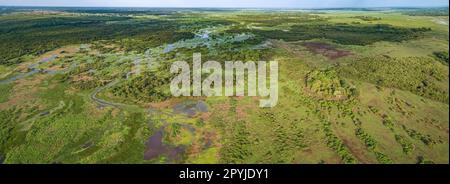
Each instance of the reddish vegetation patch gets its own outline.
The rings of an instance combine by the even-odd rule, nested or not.
[[[180,100],[174,99],[173,98],[168,100],[160,102],[155,102],[149,103],[144,106],[147,108],[152,108],[161,109],[168,108],[176,104],[177,102],[178,104]]]
[[[236,116],[238,120],[245,120],[247,117],[248,116],[247,112],[249,109],[256,108],[252,106],[247,104],[248,105],[244,105],[238,106],[236,108]]]
[[[191,146],[190,146],[186,152],[187,155],[190,155],[190,157],[195,157],[192,155],[199,155],[202,151],[202,145],[197,142],[193,142]]]
[[[200,114],[200,119],[204,121],[209,121],[212,114],[211,112],[205,112]]]
[[[216,147],[218,146],[217,142],[218,138],[218,135],[214,132],[206,131],[202,131],[200,136],[201,137],[199,141],[194,141],[193,143],[186,152],[189,156],[190,158],[194,158],[196,157],[205,150],[212,147]]]
[[[205,147],[209,148],[210,147],[216,142],[217,139],[218,141],[218,135],[214,132],[210,132],[206,131],[205,133],[204,131],[202,136],[204,139]]]
[[[30,79],[20,79],[16,81],[14,87],[13,87],[11,95],[8,101],[4,103],[0,104],[0,110],[15,106],[20,106],[24,105],[31,104],[35,101],[36,101],[35,94],[38,92],[39,88],[38,86],[45,77],[45,75],[36,75],[36,76]]]
[[[91,76],[85,75],[76,75],[78,76],[74,76],[72,79],[73,82],[86,81],[91,81],[95,79]]]
[[[64,69],[66,68],[64,68],[59,65],[55,65],[50,67],[46,70],[53,71],[59,71]]]
[[[167,100],[159,102],[153,102],[145,104],[144,103],[144,107],[149,108],[163,109],[170,108],[177,104],[184,102],[182,101],[191,100],[204,100],[204,98],[192,97],[188,97],[184,98],[171,98]]]
[[[303,43],[303,47],[304,46],[311,52],[315,54],[320,54],[332,60],[348,56],[353,54],[349,51],[341,50],[337,49],[333,46],[325,43],[315,42],[306,42],[308,43]]]
[[[366,151],[365,146],[360,142],[356,140],[352,140],[343,135],[343,134],[339,129],[335,127],[334,129],[335,129],[336,136],[343,141],[343,143],[348,149],[351,153],[358,161],[359,162],[363,164],[372,163],[377,163],[377,161],[371,158],[370,159],[366,153],[365,155]]]
[[[214,108],[214,112],[228,112],[230,110],[231,106],[229,103],[230,102],[223,102],[225,103],[215,105]]]

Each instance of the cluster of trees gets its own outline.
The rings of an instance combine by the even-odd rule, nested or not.
[[[425,159],[423,156],[418,156],[417,159],[417,164],[436,164],[431,160]]]
[[[354,100],[349,102],[346,102],[342,103],[337,106],[344,116],[345,117],[350,117],[353,123],[356,127],[355,131],[355,135],[366,147],[370,152],[374,153],[378,162],[384,164],[392,164],[393,160],[383,153],[376,147],[378,147],[378,143],[375,138],[373,138],[369,133],[365,132],[362,126],[362,121],[358,118],[357,118],[356,114],[353,109]]]
[[[249,150],[251,144],[252,144],[249,139],[249,137],[250,133],[249,133],[244,121],[238,121],[234,123],[233,124],[231,133],[229,136],[223,146],[220,153],[221,157],[221,162],[224,163],[228,163],[241,164],[246,162],[246,158],[247,158],[252,155],[252,153],[250,149]]]
[[[21,63],[25,61],[26,61],[26,57],[22,56],[23,57],[19,57],[7,60],[0,60],[0,64],[4,65],[9,66]]]
[[[371,150],[375,150],[375,149],[377,146],[377,141],[374,139],[361,128],[357,128],[355,132],[355,135],[363,141],[368,149]]]
[[[405,154],[410,154],[414,149],[414,145],[403,136],[401,135],[395,135],[395,138],[398,143],[402,146],[402,149]]]
[[[413,129],[408,128],[404,125],[402,126],[405,131],[411,138],[418,140],[424,143],[425,145],[430,146],[434,145],[438,143],[438,141],[437,141],[430,136],[432,135],[425,135]]]
[[[365,16],[354,16],[356,17],[351,17],[353,18],[362,19],[360,20],[367,21],[376,21],[381,20],[383,19],[379,17]]]
[[[393,162],[388,156],[378,151],[377,150],[377,144],[378,144],[376,140],[362,129],[363,128],[357,128],[355,132],[355,134],[360,140],[364,142],[368,150],[372,151],[375,155],[378,162],[384,164],[392,164]]]
[[[390,129],[395,135],[395,138],[396,142],[400,144],[404,153],[406,154],[410,154],[414,149],[415,148],[413,144],[405,137],[401,135],[396,133],[394,128],[395,126],[395,125],[391,117],[387,115],[383,115],[382,117],[383,119],[382,124],[386,127]]]
[[[448,67],[442,65],[431,58],[427,57],[414,57],[394,58],[382,56],[380,57],[368,57],[362,58],[348,65],[339,67],[338,71],[341,76],[369,82],[381,86],[397,88],[410,91],[418,95],[446,103],[448,103],[449,97],[447,84],[449,79],[448,76]]]
[[[385,115],[383,118],[382,123],[384,126],[388,128],[392,131],[394,131],[394,126],[395,126],[392,120],[389,116]]]
[[[300,149],[307,147],[305,144],[305,138],[303,135],[304,132],[300,126],[300,123],[304,120],[295,119],[291,119],[287,114],[283,113],[275,113],[267,111],[260,114],[260,118],[266,120],[274,126],[273,131],[274,135],[273,139],[273,143],[272,160],[273,163],[291,163],[294,158],[293,155]],[[284,124],[288,121],[289,123]]]
[[[144,35],[140,35],[130,38],[128,38],[112,41],[112,43],[116,44],[122,49],[127,52],[131,51],[135,51],[141,53],[143,53],[149,49],[167,43],[172,43],[180,40],[191,39],[196,35],[190,32],[180,31],[176,31],[162,30],[160,31],[155,31],[150,34]]]
[[[225,120],[223,129],[228,130],[224,135],[221,152],[220,153],[222,163],[246,163],[250,161],[252,162],[275,163],[291,163],[295,158],[295,153],[307,146],[305,142],[304,132],[300,125],[303,120],[294,118],[285,113],[275,113],[271,111],[264,110],[257,113],[260,120],[259,123],[266,123],[269,125],[273,126],[273,131],[268,132],[264,131],[261,131],[248,122],[239,120],[236,119],[236,110],[237,100],[230,100],[230,119]],[[258,147],[262,147],[265,149],[258,149]],[[268,135],[262,137],[260,135]],[[218,120],[223,121],[224,119]]]
[[[78,59],[82,60],[86,59],[90,61],[78,65],[74,68],[67,72],[66,73],[57,75],[56,78],[61,82],[66,82],[70,83],[73,87],[84,90],[93,89],[97,87],[102,86],[106,84],[114,79],[118,77],[123,77],[119,74],[108,71],[108,67],[112,67],[112,64],[106,61],[105,62],[105,57],[100,56],[96,57],[87,56],[83,58],[67,58],[66,63],[73,63]],[[120,67],[119,65],[115,67]]]
[[[168,144],[169,145],[179,146],[182,145],[187,145],[191,144],[194,138],[190,136],[195,132],[192,131],[195,131],[194,128],[189,125],[185,124],[185,125],[178,123],[172,123],[169,125],[165,125],[164,130],[165,130],[163,136],[163,142]]]
[[[329,112],[331,108],[336,104],[341,112],[348,113],[348,115],[352,116],[350,111],[348,111],[348,108],[341,108],[343,107],[338,105],[344,103],[334,101],[322,100],[318,100],[313,98],[309,98],[298,96],[300,101],[304,104],[306,104],[311,111],[308,111],[316,116],[320,122],[320,130],[325,134],[324,138],[328,147],[336,152],[344,163],[349,164],[355,164],[359,162],[353,155],[341,139],[336,136],[333,130],[332,123],[328,120],[327,113],[323,113],[324,110]]]
[[[112,88],[111,91],[115,96],[123,97],[126,98],[141,102],[146,102],[163,101],[171,97],[170,89],[169,85],[173,76],[168,72],[162,70],[160,71],[145,71],[140,75],[117,85]]]
[[[358,162],[356,158],[352,155],[348,149],[340,139],[334,135],[334,134],[331,127],[331,123],[327,121],[323,120],[322,121],[322,125],[326,138],[327,146],[331,148],[336,151],[336,152],[341,158],[344,163],[349,164],[354,164]]]
[[[358,118],[357,117],[353,111],[352,104],[352,103],[347,102],[340,105],[338,105],[338,109],[343,112],[341,113],[346,117],[350,117],[353,123],[356,127],[355,131],[355,135],[366,147],[370,152],[374,153],[378,162],[384,164],[391,164],[394,162],[388,156],[383,153],[377,148],[378,146],[378,142],[362,128],[362,121]]]
[[[449,52],[447,51],[442,51],[438,52],[433,52],[433,56],[438,60],[442,62],[443,64],[448,65],[449,63]]]
[[[255,45],[261,44],[263,40],[257,39],[250,39],[240,42],[232,42],[234,43],[225,42],[215,45],[211,48],[204,46],[193,48],[180,48],[176,49],[176,52],[171,52],[163,54],[164,58],[175,59],[173,58],[181,59],[188,62],[192,61],[192,57],[193,53],[202,53],[202,61],[216,61],[220,62],[231,61],[240,61],[244,62],[251,61],[257,62],[258,61],[270,61],[275,53],[271,50],[266,48],[260,48],[254,49]]]
[[[378,162],[384,164],[393,164],[393,161],[386,155],[380,152],[376,152],[376,150],[374,153]]]
[[[260,61],[269,61],[271,57],[272,56],[270,51],[266,49],[262,50],[248,49],[240,49],[234,50],[228,49],[224,49],[213,55],[209,54],[207,57],[220,62],[229,61],[244,61],[242,62],[253,61],[255,62]]]
[[[93,89],[98,87],[101,86],[105,85],[109,82],[108,81],[104,81],[96,79],[97,78],[93,78],[88,80],[83,80],[71,81],[72,86],[78,89],[85,90]]]
[[[349,99],[358,95],[357,89],[353,86],[349,84],[346,80],[339,78],[335,70],[329,69],[325,70],[316,70],[309,72],[306,76],[305,82],[306,86],[313,95],[317,96],[324,99],[337,100]]]

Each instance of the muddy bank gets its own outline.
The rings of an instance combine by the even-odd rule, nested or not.
[[[6,79],[0,81],[0,84],[5,84],[10,83],[23,78],[33,75],[40,72],[49,73],[53,72],[50,70],[46,70],[44,71],[38,68],[39,65],[45,63],[55,60],[58,56],[56,55],[52,55],[51,57],[47,58],[45,58],[37,63],[29,65],[28,68],[28,72],[19,74],[10,78]]]
[[[144,154],[144,159],[146,160],[150,160],[155,159],[161,156],[165,156],[167,157],[169,161],[178,161],[182,159],[182,155],[186,149],[185,146],[172,146],[164,144],[163,140],[164,134],[164,128],[166,127],[163,127],[150,137],[146,143],[147,148]]]
[[[190,117],[193,117],[199,113],[208,112],[208,108],[206,103],[202,101],[187,101],[178,104],[173,107],[173,112],[177,114],[184,114]]]
[[[324,56],[330,59],[334,60],[339,58],[349,56],[354,54],[350,51],[340,50],[331,45],[325,43],[315,42],[307,42],[302,44],[304,46],[311,52],[315,54],[319,54]]]
[[[177,146],[166,144],[164,142],[164,138],[165,128],[170,124],[162,120],[165,124],[151,136],[148,139],[146,143],[146,150],[144,154],[144,159],[149,160],[156,159],[162,156],[166,156],[169,163],[174,162],[180,161],[183,159],[183,155],[189,147],[182,145]],[[169,116],[172,116],[176,114],[181,114],[185,115],[189,117],[193,117],[200,113],[208,112],[208,108],[206,103],[202,101],[192,101],[188,100],[177,104],[172,107],[172,113],[168,113]],[[191,134],[196,134],[196,128],[192,125],[180,123],[176,123],[182,128],[188,130]],[[153,109],[149,109],[148,113],[150,114],[159,113],[163,113]],[[213,143],[209,142],[207,146],[209,146]]]
[[[7,84],[15,81],[37,73],[41,71],[37,69],[34,69],[32,70],[31,71],[26,73],[22,73],[7,79],[3,80],[0,81],[0,84]]]

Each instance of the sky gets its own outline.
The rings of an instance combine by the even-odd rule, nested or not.
[[[448,0],[0,0],[0,6],[67,6],[90,7],[212,7],[223,8],[227,7],[258,8],[328,8],[351,7],[359,8],[362,7],[424,7],[445,6],[449,5]]]

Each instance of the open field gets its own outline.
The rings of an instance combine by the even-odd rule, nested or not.
[[[253,163],[298,163],[355,164],[360,163],[383,164],[449,163],[449,78],[448,55],[449,42],[448,11],[413,10],[409,11],[393,9],[374,11],[330,10],[305,11],[253,10],[157,9],[150,11],[52,9],[34,10],[9,9],[0,11],[0,161],[4,163]],[[170,67],[173,62],[183,60],[191,62],[193,53],[202,53],[202,61],[266,61],[275,60],[279,62],[279,102],[274,108],[259,108],[259,97],[172,97],[169,86],[172,78]]]

